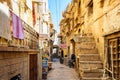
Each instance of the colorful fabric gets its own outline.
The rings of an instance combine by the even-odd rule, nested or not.
[[[33,21],[33,25],[37,24],[36,23],[36,16],[35,9],[35,5],[36,4],[32,3],[32,9]]]
[[[24,39],[24,32],[23,28],[22,21],[19,17],[12,12],[11,11],[12,17],[12,26],[13,30],[12,28],[13,32],[13,37],[20,39]]]
[[[10,25],[10,17],[9,19],[10,15],[9,17],[10,13],[9,15],[9,10],[8,6],[4,5],[1,3],[0,4],[0,37],[10,40],[11,40],[11,36]]]

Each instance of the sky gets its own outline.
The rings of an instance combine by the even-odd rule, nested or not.
[[[52,17],[52,21],[54,25],[55,30],[59,33],[60,32],[59,27],[60,20],[62,19],[62,12],[65,11],[67,6],[72,0],[48,0],[49,6],[50,12],[51,10]]]

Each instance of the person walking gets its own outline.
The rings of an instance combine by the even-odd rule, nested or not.
[[[75,67],[76,57],[74,52],[71,56],[71,64],[73,68]]]
[[[61,50],[60,59],[60,63],[63,64],[64,60],[64,53],[62,49]]]

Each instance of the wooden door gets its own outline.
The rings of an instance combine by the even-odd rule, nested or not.
[[[37,80],[37,54],[30,54],[30,56],[29,61],[30,59],[29,68],[29,73],[30,71],[29,76],[29,80]]]
[[[119,44],[120,42],[118,38],[113,38],[115,39],[110,39],[108,43],[109,45],[108,59],[109,68],[112,72],[112,77],[116,79],[117,80],[119,80],[119,68],[120,70],[119,61],[119,57],[120,59],[119,55],[119,51],[120,49]]]
[[[120,80],[120,39],[119,37],[118,44],[118,77]]]

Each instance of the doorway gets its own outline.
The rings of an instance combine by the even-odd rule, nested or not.
[[[75,53],[75,42],[72,38],[71,40],[72,46],[72,53]]]
[[[29,80],[37,80],[37,72],[38,74],[37,69],[37,54],[30,54],[29,61]]]
[[[119,37],[117,38],[108,39],[108,49],[107,56],[108,60],[107,58],[108,64],[108,68],[112,73],[111,75],[109,72],[109,76],[117,80],[119,80],[120,78],[120,38]]]

